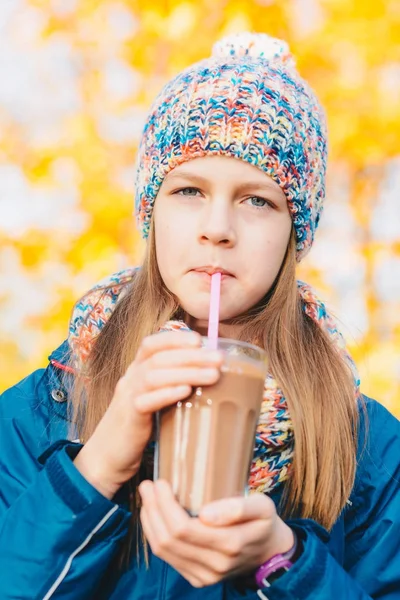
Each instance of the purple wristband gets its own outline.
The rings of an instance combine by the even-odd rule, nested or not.
[[[293,530],[294,540],[294,544],[292,548],[285,553],[275,555],[272,557],[258,568],[255,574],[255,579],[258,586],[260,588],[270,587],[271,583],[268,582],[268,578],[273,574],[282,569],[288,571],[293,565],[295,561],[291,561],[296,553],[298,543],[296,534]]]

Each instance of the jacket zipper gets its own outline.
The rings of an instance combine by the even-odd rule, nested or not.
[[[43,598],[43,600],[49,600],[60,585],[67,575],[71,566],[73,560],[89,543],[92,538],[110,518],[118,509],[118,504],[112,508],[94,528],[78,548],[73,551],[68,558],[63,569],[51,587],[47,592]]]
[[[159,598],[160,600],[164,600],[166,598],[167,578],[167,572],[168,568],[166,563],[163,560],[162,564],[161,577],[160,593]]]

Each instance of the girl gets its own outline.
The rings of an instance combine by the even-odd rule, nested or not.
[[[379,404],[360,395],[356,371],[331,317],[307,285],[295,281],[295,265],[311,247],[324,200],[326,153],[325,117],[312,91],[298,74],[286,45],[265,35],[241,34],[217,43],[212,58],[191,66],[166,85],[152,107],[143,132],[137,167],[136,208],[139,225],[148,242],[143,267],[120,272],[94,288],[74,308],[68,339],[50,357],[50,364],[4,393],[0,405],[0,533],[0,599],[144,600],[157,598],[207,600],[239,599],[400,599],[400,424]],[[270,363],[249,482],[252,493],[246,498],[230,498],[205,506],[197,519],[187,516],[165,481],[151,482],[153,413],[190,395],[192,387],[217,382],[222,357],[218,352],[201,349],[201,334],[206,333],[211,273],[222,272],[220,336],[250,341],[267,349]]]

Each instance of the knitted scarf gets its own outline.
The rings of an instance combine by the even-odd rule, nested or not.
[[[294,435],[292,422],[285,397],[273,376],[268,374],[265,381],[263,401],[256,431],[254,454],[248,483],[250,491],[267,493],[289,478],[294,452]],[[111,315],[116,305],[127,293],[137,268],[129,268],[113,275],[97,284],[75,305],[70,323],[69,343],[74,359],[74,367],[79,370],[86,361],[96,338]],[[358,395],[359,379],[354,363],[347,351],[344,339],[338,329],[334,320],[327,311],[324,305],[316,296],[311,287],[298,280],[298,287],[305,313],[327,332],[353,372],[356,398]],[[172,330],[189,329],[183,321],[170,321],[160,328],[164,331]]]

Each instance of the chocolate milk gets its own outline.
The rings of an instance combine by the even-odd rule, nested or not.
[[[195,388],[193,394],[188,398],[162,411],[159,417],[159,442],[156,457],[156,472],[159,477],[169,481],[176,497],[183,507],[192,515],[197,515],[201,507],[208,502],[231,496],[243,495],[246,489],[251,461],[253,455],[255,432],[262,401],[266,371],[266,365],[243,355],[227,355],[219,381],[215,385]]]

